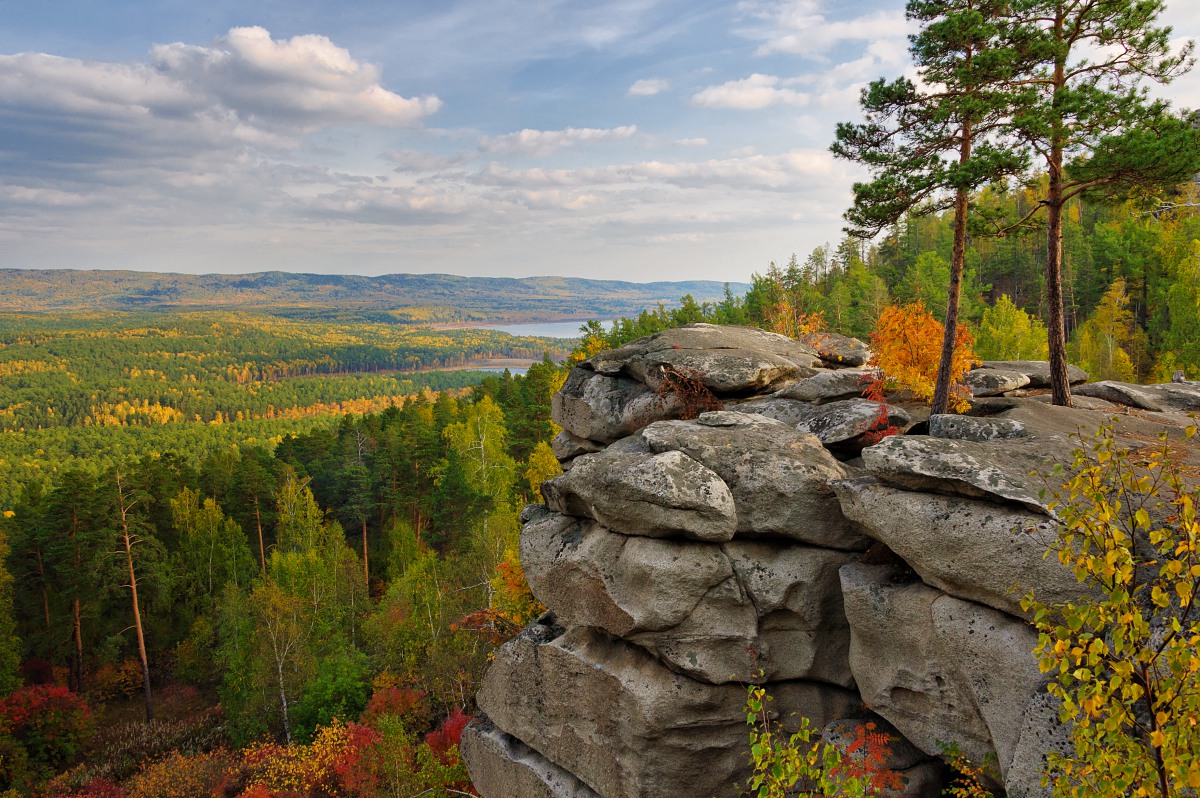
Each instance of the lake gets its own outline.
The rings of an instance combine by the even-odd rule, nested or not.
[[[558,322],[547,322],[489,326],[482,328],[505,332],[515,336],[531,336],[561,338],[581,338],[580,329],[584,321],[560,321]],[[613,320],[609,319],[602,321],[605,331],[611,327]]]

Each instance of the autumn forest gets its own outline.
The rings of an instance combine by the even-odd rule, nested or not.
[[[945,310],[953,220],[950,213],[907,217],[873,244],[848,239],[764,268],[748,289],[652,305],[609,326],[588,321],[578,341],[517,337],[481,328],[443,329],[350,311],[309,314],[252,309],[9,313],[0,320],[0,498],[5,566],[0,591],[0,783],[15,796],[391,796],[472,794],[456,745],[489,653],[542,611],[525,584],[517,554],[520,511],[560,469],[552,451],[551,398],[577,359],[659,330],[692,322],[756,325],[793,334],[816,327],[875,340],[890,309],[920,307],[936,319]],[[1200,379],[1200,204],[1193,184],[1147,201],[1103,204],[1073,200],[1067,207],[1063,259],[1070,357],[1099,379],[1163,380],[1179,370]],[[1044,239],[1032,233],[993,238],[978,230],[967,249],[961,316],[975,358],[1045,358]],[[1028,194],[987,188],[974,200],[997,217],[1022,215]],[[515,361],[528,364],[522,373],[476,369]]]

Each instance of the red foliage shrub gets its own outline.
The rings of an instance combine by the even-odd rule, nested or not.
[[[394,716],[404,719],[409,729],[419,729],[427,726],[433,714],[426,693],[415,688],[393,686],[376,689],[360,717],[360,723],[371,725],[381,716]]]
[[[379,731],[368,726],[352,723],[347,726],[348,736],[344,747],[334,763],[334,769],[338,782],[350,796],[372,796],[380,794],[380,780],[374,760],[374,748],[382,743],[383,737]]]
[[[457,750],[463,730],[473,717],[466,715],[461,708],[455,707],[452,713],[444,720],[439,729],[426,735],[425,741],[434,755],[444,764],[450,764],[450,760],[457,759]]]
[[[31,765],[58,773],[75,759],[91,734],[93,726],[90,710],[82,698],[65,687],[40,685],[22,687],[0,702],[0,731],[9,735],[23,747]]]

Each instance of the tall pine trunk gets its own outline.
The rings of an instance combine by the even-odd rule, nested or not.
[[[262,574],[265,576],[266,572],[265,553],[259,499],[257,495],[254,498],[255,517],[256,521],[258,541],[260,552],[260,562]]]
[[[957,188],[955,198],[954,234],[943,343],[930,414],[945,414],[948,409],[952,378],[952,370],[956,347],[962,278],[965,268],[965,258],[969,193],[966,188]],[[970,118],[966,117],[962,122],[962,138],[960,146],[960,164],[966,164],[971,156],[973,130]]]
[[[362,554],[365,583],[369,591],[369,570],[368,547],[368,537],[367,522],[365,518],[362,521]]]
[[[148,660],[138,594],[138,586],[133,549],[135,533],[131,530],[128,515],[132,505],[126,505],[126,497],[122,489],[120,473],[116,472],[116,480],[120,526],[120,533],[126,559],[134,624],[143,679],[143,688],[146,718],[148,723],[154,720],[152,690]]]
[[[1052,122],[1053,128],[1048,159],[1049,181],[1046,203],[1047,211],[1047,260],[1046,273],[1048,316],[1047,320],[1049,360],[1053,404],[1061,406],[1071,406],[1071,397],[1067,366],[1063,288],[1062,290],[1063,190],[1064,136],[1062,119],[1057,114],[1062,112],[1056,108],[1056,117]],[[1055,62],[1054,83],[1055,91],[1054,106],[1059,105],[1060,89],[1066,85],[1065,56],[1060,56]],[[1055,22],[1061,39],[1063,22],[1061,17]]]

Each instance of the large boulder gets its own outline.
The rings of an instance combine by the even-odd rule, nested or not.
[[[1067,441],[1055,438],[1025,438],[1001,441],[979,441],[899,435],[886,438],[876,445],[863,450],[862,457],[866,470],[881,480],[910,490],[950,493],[1020,504],[1036,512],[1047,513],[1046,498],[1039,493],[1048,483],[1036,473],[1048,474],[1055,463],[1070,462],[1072,448]]]
[[[842,606],[839,569],[853,559],[851,554],[814,547],[736,540],[723,546],[735,573],[734,580],[711,591],[696,606],[686,621],[668,632],[649,632],[630,635],[629,639],[646,647],[674,669],[710,683],[775,681],[809,679],[844,686],[853,686],[848,663],[849,631]],[[749,624],[737,619],[749,615]]]
[[[681,328],[666,330],[616,349],[600,353],[587,361],[588,366],[600,375],[625,376],[654,387],[660,383],[663,368],[697,376],[709,390],[720,395],[742,395],[767,389],[776,384],[809,375],[822,366],[822,362],[812,347],[785,336],[755,328],[704,324],[692,324]]]
[[[561,463],[566,464],[579,455],[599,452],[605,448],[603,444],[583,438],[563,429],[556,435],[551,444],[554,455]]]
[[[568,626],[595,626],[641,645],[674,670],[708,683],[777,681],[804,678],[851,686],[847,658],[849,632],[842,607],[838,569],[853,558],[847,553],[798,545],[735,541],[723,545],[629,537],[610,532],[594,522],[555,514],[543,509],[531,511],[521,537],[521,559],[533,594]]]
[[[998,370],[1022,374],[1029,379],[1028,388],[1047,388],[1051,386],[1050,366],[1047,361],[982,361],[981,369]],[[1070,384],[1085,383],[1088,377],[1086,372],[1077,366],[1068,364],[1067,371]]]
[[[1088,590],[1076,580],[1073,572],[1045,553],[1058,541],[1057,523],[1042,515],[983,501],[901,490],[882,484],[871,476],[833,482],[844,514],[872,537],[881,542],[913,568],[924,582],[955,596],[987,605],[1014,615],[1023,615],[1019,601],[1032,589],[1044,603],[1076,601],[1088,595]]]
[[[669,421],[652,424],[641,433],[653,452],[681,452],[715,472],[730,489],[736,508],[738,537],[781,537],[837,549],[864,549],[870,542],[841,518],[829,481],[846,476],[848,472],[812,435],[759,415],[730,412],[703,413],[696,421]]]
[[[613,533],[591,520],[568,517],[542,509],[533,511],[522,531],[520,541],[522,566],[534,596],[568,625],[597,626],[620,638],[635,632],[669,630],[684,622],[703,599],[716,587],[733,578],[733,566],[718,545],[686,541],[668,541]],[[738,621],[753,624],[753,607]]]
[[[498,727],[570,773],[604,798],[662,798],[686,793],[713,798],[733,798],[741,793],[749,768],[744,686],[736,684],[707,685],[670,671],[641,648],[590,628],[574,628],[564,633],[554,626],[534,625],[499,650],[483,681],[477,704]],[[855,694],[837,687],[806,682],[787,682],[768,686],[778,707],[794,708],[819,729],[834,718],[851,716],[858,705]],[[781,719],[785,728],[796,719],[787,715]]]
[[[682,405],[678,398],[670,394],[660,394],[638,381],[622,377],[598,374],[588,369],[576,367],[569,374],[563,386],[552,398],[552,419],[576,438],[602,443],[608,443],[631,434],[653,421],[676,417],[681,413]]]
[[[933,604],[945,594],[917,581],[904,583],[902,573],[896,567],[853,564],[843,567],[841,578],[847,617],[851,627],[850,665],[864,703],[895,726],[904,736],[927,754],[941,755],[941,745],[954,743],[972,762],[983,763],[996,755],[985,721],[973,699],[969,683],[948,663],[933,624]]]
[[[543,495],[551,508],[564,514],[594,518],[613,531],[648,537],[681,537],[707,541],[724,541],[732,538],[737,527],[735,504],[729,489],[717,474],[681,452],[669,451],[651,455],[610,450],[581,456],[573,461],[571,470],[542,485]]]
[[[591,788],[517,739],[495,727],[486,716],[479,716],[464,729],[459,747],[475,789],[488,798],[601,798]]]

